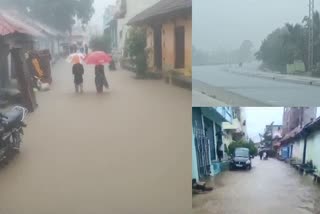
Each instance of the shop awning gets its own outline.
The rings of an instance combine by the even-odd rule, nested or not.
[[[2,11],[0,11],[0,35],[3,36],[4,36],[15,33],[20,33],[27,34],[32,36],[41,37],[46,36],[34,27],[19,20],[9,15]]]
[[[159,17],[174,15],[178,15],[180,11],[188,11],[193,12],[191,11],[192,5],[192,0],[160,0],[160,1],[149,8],[140,13],[131,19],[128,23],[128,25],[138,25],[150,20],[156,19]]]

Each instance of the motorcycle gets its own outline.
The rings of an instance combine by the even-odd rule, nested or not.
[[[24,122],[24,120],[28,112],[24,107],[19,106],[15,106],[13,109],[8,112],[4,113],[0,113],[0,163],[4,163],[7,164],[10,158],[11,158],[17,153],[19,153],[20,147],[22,140],[21,136],[24,134],[23,129],[23,128],[27,126]]]

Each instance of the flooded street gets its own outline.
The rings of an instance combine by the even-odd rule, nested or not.
[[[251,171],[226,171],[215,177],[207,184],[214,187],[213,191],[207,194],[193,196],[193,213],[196,214],[250,214],[262,213],[305,214],[316,214],[320,213],[320,186],[313,184],[312,177],[308,176],[300,176],[297,171],[286,164],[277,160],[271,159],[262,162],[258,157],[253,160],[253,167]]]
[[[84,88],[85,94],[75,94],[71,72],[71,65],[61,61],[54,67],[53,76],[54,81],[51,91],[37,94],[39,107],[28,119],[28,126],[25,130],[24,142],[20,154],[4,168],[0,170],[0,214],[7,214],[66,214],[137,213],[170,214],[189,213],[191,208],[190,167],[191,157],[190,153],[191,125],[191,92],[187,90],[165,84],[163,81],[145,80],[136,80],[133,73],[124,71],[106,72],[111,89],[103,95],[97,95],[95,91],[93,67],[85,67]]]

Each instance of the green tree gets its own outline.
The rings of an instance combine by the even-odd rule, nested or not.
[[[234,154],[235,149],[238,148],[242,147],[250,149],[249,150],[250,155],[256,156],[257,154],[257,149],[254,145],[254,144],[244,141],[235,141],[230,144],[229,143],[228,150],[228,154],[230,155]]]
[[[283,28],[279,28],[274,31],[263,41],[259,51],[256,54],[257,59],[262,60],[264,64],[265,65],[269,68],[274,70],[285,71],[286,71],[286,65],[291,62],[290,57],[290,50],[286,47],[288,47],[285,43],[285,41],[288,36],[288,31],[284,26]]]
[[[90,39],[89,45],[92,50],[95,51],[103,51],[107,53],[110,53],[111,51],[111,40],[109,36],[107,35],[102,35],[100,36],[96,36]]]
[[[137,77],[144,77],[146,73],[147,69],[147,54],[145,50],[146,46],[146,32],[144,28],[136,27],[131,27],[128,33],[128,36],[125,43],[125,55],[128,56],[135,67],[135,71],[137,75]]]
[[[302,24],[285,24],[285,26],[274,31],[263,41],[259,51],[256,54],[257,59],[262,60],[265,66],[269,67],[268,68],[282,71],[286,71],[286,65],[294,62],[294,60],[302,60],[308,70],[310,70],[308,67],[308,29],[311,23],[309,20],[309,17],[305,17],[302,22]],[[314,32],[314,47],[313,45],[314,53],[314,58],[313,65],[319,64],[320,60],[320,15],[318,11],[316,11],[313,18],[314,20],[313,24]]]
[[[64,32],[67,31],[71,31],[73,24],[75,24],[75,18],[79,19],[84,25],[88,23],[93,15],[94,11],[92,4],[93,4],[94,0],[38,0],[0,0],[0,5],[4,5],[10,7],[16,8],[21,12],[26,14],[48,25]]]

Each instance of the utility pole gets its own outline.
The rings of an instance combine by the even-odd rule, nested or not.
[[[311,71],[313,70],[313,60],[314,52],[313,54],[314,46],[314,18],[313,20],[314,12],[314,0],[309,0],[309,18],[308,23],[309,21],[308,32],[309,39],[308,42],[308,70]]]

